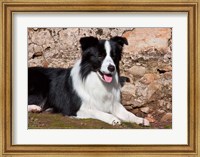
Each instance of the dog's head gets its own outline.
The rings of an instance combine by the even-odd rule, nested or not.
[[[112,82],[113,78],[113,76],[117,71],[119,74],[119,62],[121,58],[122,51],[124,44],[128,45],[127,39],[123,37],[115,36],[117,37],[114,37],[109,40],[98,40],[97,38],[93,37],[84,37],[80,39],[80,42],[82,50],[81,72],[82,78],[85,78],[91,71],[96,72],[103,81],[108,83]]]

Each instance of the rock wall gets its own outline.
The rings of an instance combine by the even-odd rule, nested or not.
[[[75,62],[80,56],[80,48],[79,39],[84,36],[95,36],[101,39],[107,39],[116,35],[126,37],[128,41],[129,45],[124,47],[123,56],[120,65],[120,67],[123,85],[122,90],[122,104],[129,110],[139,116],[145,117],[151,121],[153,125],[158,126],[158,128],[164,128],[169,125],[171,125],[172,119],[172,28],[28,28],[28,65],[31,66],[56,67],[63,67],[65,68],[73,66]]]

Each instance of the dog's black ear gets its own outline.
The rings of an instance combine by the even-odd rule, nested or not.
[[[115,42],[116,42],[121,46],[123,47],[125,45],[123,44],[128,45],[128,42],[126,38],[124,37],[123,37],[116,36],[110,39]]]
[[[80,39],[80,41],[81,47],[83,51],[92,46],[94,46],[98,44],[98,39],[94,37],[90,36],[91,37],[84,37]]]

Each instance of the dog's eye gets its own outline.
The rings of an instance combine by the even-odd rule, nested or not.
[[[98,54],[98,59],[100,59],[100,60],[104,58],[104,56],[100,54],[99,56]]]

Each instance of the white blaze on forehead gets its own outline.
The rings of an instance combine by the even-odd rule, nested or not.
[[[108,66],[111,65],[115,66],[115,65],[112,58],[111,57],[111,46],[109,41],[105,41],[104,46],[106,52],[106,56],[103,61],[101,66],[100,71],[103,73],[109,74],[112,73],[108,70]]]
[[[106,52],[107,55],[105,56],[110,56],[111,47],[109,41],[105,41],[105,46],[104,44]]]
[[[111,57],[111,53],[110,55],[111,51],[111,46],[109,41],[105,41],[105,45],[104,45],[106,52],[106,56],[104,60],[104,62],[108,63],[106,64],[111,64],[114,65],[114,63]],[[107,65],[107,66],[108,66],[109,65]]]

